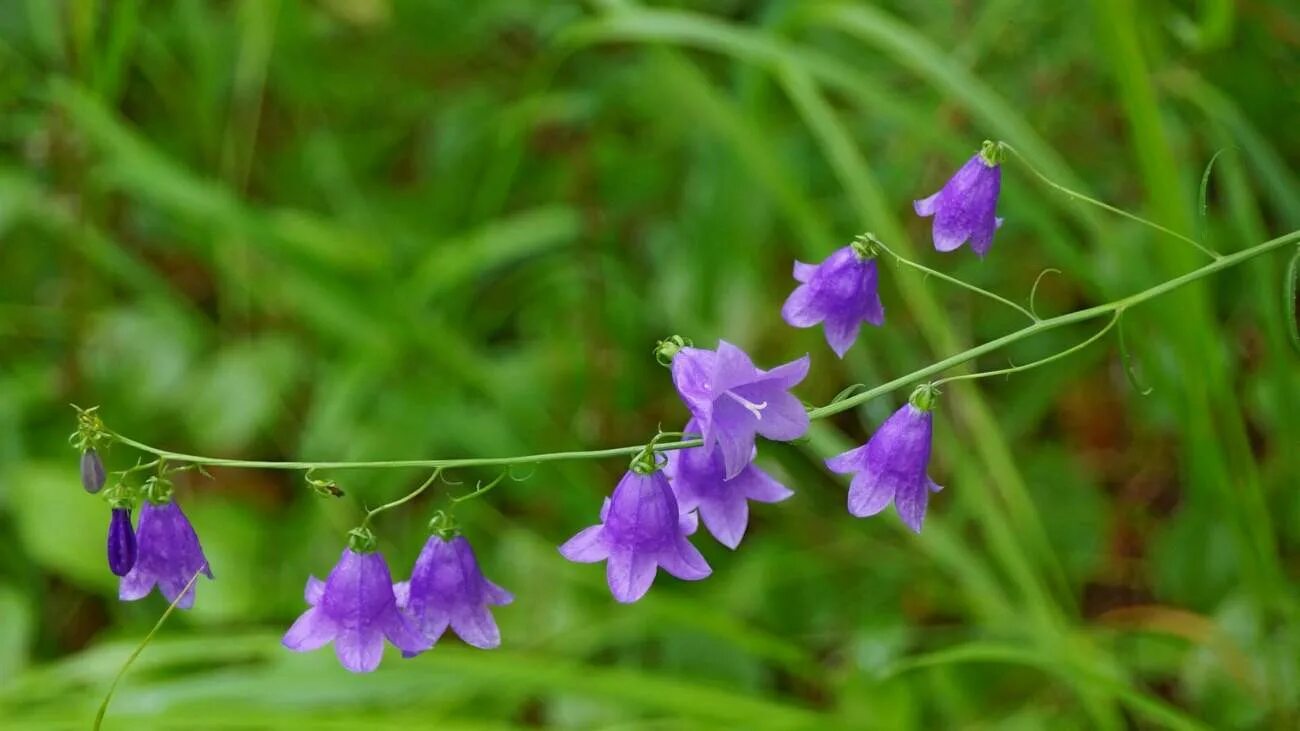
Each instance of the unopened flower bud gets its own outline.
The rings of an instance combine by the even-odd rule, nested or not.
[[[86,492],[93,494],[98,493],[103,487],[106,481],[106,472],[102,461],[96,449],[92,447],[87,449],[82,453],[80,465],[81,482]]]
[[[107,542],[107,557],[110,570],[119,577],[126,576],[135,565],[137,557],[137,542],[131,519],[131,512],[129,508],[120,507],[112,510]]]

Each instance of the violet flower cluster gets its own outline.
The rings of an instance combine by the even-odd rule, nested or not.
[[[332,642],[340,665],[352,672],[369,672],[379,667],[385,639],[409,658],[433,648],[449,627],[464,643],[486,650],[500,645],[500,632],[489,607],[512,603],[513,595],[484,577],[471,546],[464,537],[430,536],[414,565],[409,581],[394,582],[383,554],[374,550],[373,540],[354,542],[345,550],[325,581],[309,576],[304,593],[308,608],[283,636],[282,645],[297,652],[314,651]]]
[[[563,557],[578,564],[604,562],[608,588],[616,602],[631,603],[645,597],[661,569],[677,579],[696,582],[711,575],[712,567],[691,540],[700,522],[721,545],[736,550],[749,528],[750,503],[779,503],[794,493],[756,463],[758,438],[785,443],[804,437],[810,426],[809,410],[790,392],[804,380],[810,368],[809,355],[764,371],[740,348],[722,339],[714,349],[697,348],[676,336],[660,343],[655,356],[671,368],[672,381],[690,417],[678,437],[698,440],[698,446],[660,450],[657,437],[642,449],[601,507],[598,522],[580,531],[558,548]],[[373,510],[357,530],[324,581],[309,576],[303,593],[307,607],[283,636],[283,646],[302,653],[332,644],[340,664],[351,672],[369,672],[379,667],[386,640],[408,658],[432,649],[450,630],[468,645],[488,650],[502,643],[492,608],[512,603],[513,595],[484,576],[470,543],[448,522],[437,520],[406,581],[395,581],[367,526]],[[80,478],[87,493],[100,493],[112,508],[106,546],[109,569],[120,578],[119,598],[138,601],[157,589],[181,609],[193,606],[197,576],[214,577],[196,532],[172,494],[163,459],[116,474],[126,475],[156,464],[159,473],[134,492],[121,481],[107,490],[104,463],[96,447],[110,438],[93,409],[78,409],[79,429],[71,438],[81,451]],[[847,499],[849,513],[859,518],[878,514],[892,503],[905,526],[920,533],[930,494],[941,489],[928,475],[937,389],[926,383],[862,445],[825,461],[831,471],[852,476]],[[842,359],[858,338],[863,323],[883,326],[884,310],[879,293],[878,243],[868,235],[831,253],[818,264],[794,263],[795,288],[785,301],[780,315],[793,328],[822,326],[828,346]],[[934,248],[949,253],[968,241],[978,256],[986,255],[1002,219],[997,217],[1001,147],[989,142],[935,194],[914,202],[917,214],[932,218]],[[342,495],[334,483],[312,479],[306,479],[320,494]],[[132,526],[132,508],[138,504],[138,525]]]

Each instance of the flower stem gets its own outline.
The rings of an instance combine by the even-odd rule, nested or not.
[[[151,630],[130,655],[119,669],[97,711],[92,727],[93,731],[99,731],[101,727],[109,705],[117,687],[130,667],[152,640],[181,601],[193,587],[202,571],[195,572],[182,590],[169,605]]]
[[[442,468],[438,466],[433,472],[419,487],[402,497],[384,504],[372,509],[368,510],[359,527],[364,530],[369,524],[373,517],[388,510],[401,506],[418,496],[430,487],[440,476]]]
[[[1223,259],[1222,255],[1198,241],[1150,220],[1111,205],[1087,195],[1064,186],[1050,179],[1035,167],[1017,150],[1006,142],[998,143],[1002,149],[1013,154],[1029,171],[1047,185],[1073,198],[1090,204],[1142,224],[1180,240],[1196,248],[1214,260]]]
[[[994,293],[901,256],[873,237],[873,244],[891,255],[899,263],[961,287],[1001,303],[1018,311],[1033,322],[1040,322],[1039,318],[1029,310],[1008,299]]]
[[[809,410],[810,419],[820,419],[849,410],[878,397],[926,380],[940,373],[1017,342],[1051,330],[1112,315],[1112,322],[1127,309],[1300,240],[1300,229],[1287,234],[1228,255],[1216,255],[1211,263],[1118,300],[1046,319],[1035,318],[1033,323],[1021,329],[973,347],[885,383]],[[702,440],[697,438],[597,450],[558,452],[502,457],[451,459],[397,460],[344,462],[239,460],[210,457],[173,452],[148,445],[111,431],[106,431],[114,440],[169,461],[199,463],[209,466],[296,470],[321,469],[377,469],[423,467],[438,470],[463,467],[502,466],[637,455],[649,448],[658,452],[702,446]],[[425,485],[403,498],[370,511],[367,517],[404,503],[426,489],[437,476],[436,472]],[[1022,370],[1056,359],[1052,357],[1016,368]],[[1066,354],[1085,346],[1090,340],[1069,349]]]
[[[1116,310],[1108,323],[1096,333],[1085,340],[1067,349],[1027,364],[989,371],[967,374],[956,375],[934,381],[931,385],[935,387],[951,382],[962,380],[972,380],[1011,374],[1032,369],[1066,357],[1087,347],[1107,334],[1119,321],[1123,314],[1123,310]]]

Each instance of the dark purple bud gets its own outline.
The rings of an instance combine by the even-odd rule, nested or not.
[[[131,512],[129,508],[113,508],[107,542],[107,554],[110,570],[119,577],[124,576],[129,573],[136,563],[137,553],[137,545],[136,536],[131,523]]]
[[[94,494],[99,492],[104,486],[106,479],[105,469],[102,460],[93,446],[82,453],[80,465],[81,480],[84,488],[88,493]]]

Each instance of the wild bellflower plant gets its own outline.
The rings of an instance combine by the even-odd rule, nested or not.
[[[336,655],[343,667],[352,672],[370,672],[377,668],[382,658],[384,638],[405,653],[416,654],[430,648],[433,643],[420,630],[416,623],[398,608],[390,572],[382,554],[374,551],[363,551],[348,547],[344,551],[325,582],[310,576],[303,593],[310,608],[299,617],[283,637],[282,644],[288,649],[300,652],[313,651],[333,641]]]
[[[484,577],[470,543],[462,535],[449,539],[434,534],[428,539],[414,566],[410,581],[398,583],[393,587],[398,606],[412,618],[432,647],[449,627],[467,644],[483,649],[496,648],[500,643],[500,632],[489,607],[510,604],[513,600],[512,594]]]
[[[793,327],[806,328],[822,324],[827,343],[841,359],[855,341],[863,321],[879,327],[884,322],[884,311],[878,292],[878,270],[875,254],[869,241],[860,239],[832,253],[821,264],[813,265],[795,261],[793,275],[801,284],[789,295],[782,308],[782,318]]]
[[[809,418],[803,404],[788,391],[802,381],[810,368],[808,355],[765,372],[757,368],[747,354],[731,343],[720,340],[717,351],[683,346],[673,354],[671,367],[674,384],[701,431],[705,449],[710,452],[715,449],[721,451],[726,479],[734,478],[749,464],[754,451],[756,435],[779,441],[789,441],[802,437],[809,427]]]
[[[703,557],[687,538],[688,521],[683,520],[675,497],[667,479],[656,463],[653,451],[647,450],[634,459],[632,467],[618,483],[602,516],[602,522],[581,531],[560,547],[560,553],[570,561],[585,563],[606,561],[607,583],[614,598],[621,603],[635,602],[644,596],[651,586],[660,567],[677,578],[685,580],[700,580],[710,575],[711,569]]]
[[[927,471],[931,450],[935,393],[932,387],[924,385],[915,390],[907,403],[886,420],[865,445],[841,454],[826,461],[828,468],[837,474],[854,474],[848,494],[848,511],[856,517],[869,517],[882,511],[892,500],[902,521],[916,533],[921,531],[930,492],[937,492],[942,489],[928,477]]]
[[[726,480],[721,451],[699,447],[668,451],[664,470],[677,500],[679,510],[690,516],[696,511],[708,530],[720,543],[734,550],[742,540],[748,525],[748,501],[775,503],[786,499],[794,493],[762,470],[750,462],[733,478]],[[699,433],[696,421],[692,419],[683,430],[687,433]]]
[[[120,580],[119,598],[123,600],[138,600],[148,595],[156,585],[168,601],[174,601],[186,590],[176,606],[185,609],[192,608],[195,596],[195,586],[186,588],[197,573],[202,573],[212,580],[212,573],[196,533],[178,504],[172,500],[160,503],[147,499],[141,505],[136,539],[137,555],[133,568]]]
[[[914,208],[917,214],[924,217],[934,216],[932,235],[935,248],[942,252],[953,251],[969,240],[974,251],[982,258],[990,249],[995,231],[1003,224],[995,212],[1001,184],[1001,150],[996,143],[986,140],[982,149],[957,171],[938,192],[926,198],[914,201]]]

